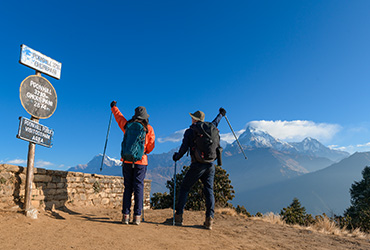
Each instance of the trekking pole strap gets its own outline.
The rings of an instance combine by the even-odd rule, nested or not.
[[[106,149],[109,135],[111,125],[112,117],[113,113],[111,111],[110,116],[109,123],[107,132],[105,144],[103,154],[102,160],[100,168],[100,171],[102,171],[103,164],[105,156]]]
[[[237,137],[228,119],[226,115],[224,116],[234,136],[243,154],[246,160],[247,159],[248,159],[238,139],[237,138]]]

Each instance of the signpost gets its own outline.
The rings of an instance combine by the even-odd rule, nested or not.
[[[59,80],[61,75],[61,69],[62,65],[61,63],[46,56],[39,52],[34,50],[26,45],[22,44],[21,47],[21,53],[19,62],[24,65],[50,76]]]
[[[21,139],[50,148],[52,147],[52,139],[54,132],[54,130],[47,127],[31,120],[23,117],[20,117],[20,121],[19,128],[17,136],[17,138]]]
[[[54,88],[48,80],[43,77],[36,75],[31,75],[26,78],[21,84],[20,89],[20,96],[21,102],[26,111],[34,117],[41,119],[45,119],[50,117],[56,109],[57,103],[57,96]]]
[[[52,147],[52,138],[55,131],[43,125],[39,124],[39,119],[45,119],[50,117],[55,112],[57,104],[57,97],[55,89],[47,79],[41,76],[41,72],[59,80],[61,73],[61,63],[58,62],[34,50],[23,44],[21,47],[20,63],[36,70],[36,75],[32,75],[23,80],[20,87],[20,98],[22,105],[31,116],[31,119],[21,117],[18,131],[17,138],[29,141],[26,182],[25,191],[25,197],[24,208],[26,216],[34,218],[37,218],[37,210],[31,207],[31,195],[33,178],[35,151],[35,145],[38,144],[47,147]]]

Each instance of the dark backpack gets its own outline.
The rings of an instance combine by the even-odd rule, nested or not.
[[[121,156],[124,161],[135,162],[141,159],[144,154],[144,147],[145,143],[146,131],[143,125],[139,122],[131,122],[133,123],[128,123],[125,127],[125,132],[123,140],[121,146]]]
[[[208,122],[197,122],[191,126],[194,132],[194,142],[195,146],[194,151],[194,156],[197,162],[204,163],[211,163],[217,158],[217,154],[216,150],[220,144],[220,138],[219,131],[216,126],[212,123]]]

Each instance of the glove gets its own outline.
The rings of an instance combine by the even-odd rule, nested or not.
[[[226,114],[226,110],[225,109],[221,107],[219,110],[219,113],[223,116],[227,115]]]
[[[179,160],[181,158],[179,154],[180,153],[175,152],[173,156],[173,161],[175,161],[175,162]]]
[[[116,106],[117,101],[116,103],[116,101],[112,101],[110,105],[111,107],[111,108],[115,106]]]

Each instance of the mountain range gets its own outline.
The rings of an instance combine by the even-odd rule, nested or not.
[[[270,148],[278,151],[294,153],[308,156],[317,157],[323,157],[335,162],[349,156],[349,153],[343,151],[335,150],[326,147],[317,140],[313,138],[307,137],[303,141],[299,142],[290,142],[292,143],[285,142],[273,137],[265,131],[254,128],[255,127],[248,126],[245,131],[238,137],[239,141],[243,146],[243,148]],[[231,144],[232,145],[227,145],[226,150],[234,147],[239,148],[236,141]]]
[[[349,157],[324,169],[281,182],[251,190],[238,192],[234,202],[245,204],[249,211],[255,213],[258,211],[263,213],[271,211],[277,213],[284,207],[288,206],[295,197],[299,199],[301,203],[306,209],[308,213],[315,214],[320,214],[325,213],[330,216],[334,214],[339,215],[343,214],[344,210],[350,206],[350,195],[349,191],[352,185],[356,181],[360,181],[362,178],[361,172],[365,167],[370,165],[370,152],[362,152],[360,153],[355,153]]]
[[[351,158],[347,152],[331,149],[326,147],[314,138],[306,138],[300,142],[285,142],[274,137],[266,132],[249,126],[244,133],[239,136],[239,140],[249,159],[245,160],[236,142],[226,145],[223,152],[223,168],[231,175],[229,176],[235,191],[235,197],[232,203],[242,205],[252,212],[261,211],[274,211],[290,204],[289,198],[293,199],[286,190],[275,195],[274,200],[268,194],[269,187],[280,190],[276,187],[283,187],[285,183],[294,183],[293,180],[305,180],[304,176],[317,176],[325,169],[329,167],[335,168],[336,164],[346,158]],[[166,153],[149,155],[149,164],[146,178],[152,180],[152,193],[168,191],[165,186],[167,180],[171,179],[174,173],[174,163],[171,156],[179,149],[177,148]],[[68,169],[72,171],[122,176],[120,161],[106,156],[104,160],[103,171],[99,171],[102,155],[96,155],[89,163]],[[312,200],[315,204],[308,208],[308,212],[314,213],[329,212],[327,204],[320,205],[318,201]],[[190,157],[184,156],[177,164],[179,172],[181,167],[190,164]],[[339,210],[350,201],[346,195],[347,203],[341,201]],[[272,201],[279,200],[280,195],[286,199],[280,199],[284,204]],[[352,175],[348,175],[348,181],[353,182]],[[300,189],[311,190],[306,186],[300,186]],[[258,192],[261,196],[252,195]],[[324,179],[317,177],[318,181]],[[334,206],[329,209],[334,211]],[[323,200],[326,196],[320,196]],[[269,200],[262,197],[270,197]],[[333,182],[328,178],[329,183]],[[293,186],[289,187],[294,190]]]

